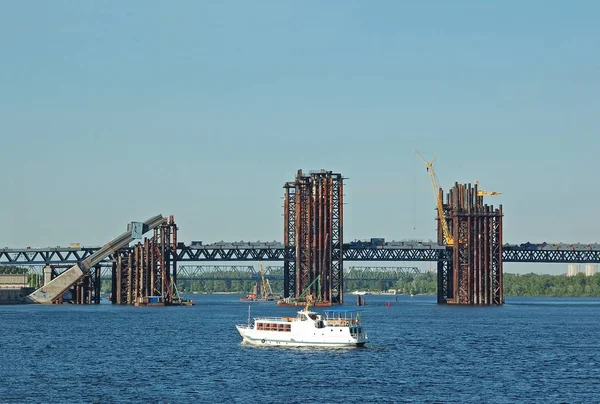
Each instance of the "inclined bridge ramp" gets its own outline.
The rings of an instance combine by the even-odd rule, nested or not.
[[[128,226],[127,231],[114,239],[92,254],[88,258],[73,266],[48,283],[27,296],[28,300],[32,303],[45,304],[50,304],[84,276],[94,266],[116,251],[129,245],[133,240],[142,238],[143,234],[163,224],[167,220],[161,215],[157,215],[143,222],[131,222]]]

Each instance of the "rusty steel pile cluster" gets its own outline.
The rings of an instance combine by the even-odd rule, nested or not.
[[[343,256],[342,252],[343,240],[343,178],[341,174],[323,170],[305,175],[299,169],[294,182],[287,182],[284,186],[284,244],[285,248],[284,265],[284,298],[292,298],[297,302],[310,300],[315,304],[343,303]]]
[[[438,303],[445,304],[502,305],[504,300],[502,282],[502,204],[495,210],[493,206],[485,205],[476,185],[456,183],[449,191],[444,208],[444,213],[453,242],[446,248],[451,249],[451,259],[447,261],[438,261]],[[438,217],[438,244],[448,245],[441,223]],[[440,198],[444,194],[440,188]]]
[[[116,304],[129,304],[138,306],[145,305],[171,305],[177,302],[177,297],[174,289],[177,273],[177,227],[171,214],[169,221],[154,229],[153,237],[144,239],[143,243],[138,243],[131,248],[120,250],[114,255],[112,270],[112,286],[111,303]]]

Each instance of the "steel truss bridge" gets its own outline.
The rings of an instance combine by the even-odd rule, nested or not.
[[[178,275],[176,279],[189,281],[193,280],[204,281],[211,281],[218,280],[229,281],[233,280],[244,281],[257,281],[261,280],[261,276],[255,265],[183,265],[178,267]],[[379,266],[350,266],[344,270],[344,279],[347,281],[355,281],[366,280],[370,281],[385,280],[394,281],[412,275],[418,275],[422,272],[416,267],[403,267],[393,266],[389,267]],[[283,281],[284,266],[264,266],[264,275],[266,279]],[[101,266],[101,280],[109,280],[112,278],[112,264],[105,262]],[[42,275],[43,269],[43,265],[32,265],[28,268],[30,274]],[[59,265],[57,272],[61,273],[61,269],[67,269],[70,265]]]
[[[224,265],[184,265],[178,267],[178,280],[260,280],[261,276],[255,266],[251,265],[246,266]],[[410,275],[417,275],[422,272],[416,267],[399,267],[395,266],[391,267],[375,266],[350,266],[344,270],[344,278],[346,281],[365,280],[395,280]],[[265,278],[272,280],[284,280],[284,266],[264,266],[264,272]],[[227,273],[226,277],[221,274]]]
[[[257,246],[237,247],[233,246],[228,247],[205,245],[197,247],[187,246],[179,247],[177,251],[177,259],[178,263],[228,261],[255,261],[280,262],[284,260],[285,249],[281,245],[272,247]],[[344,261],[354,261],[425,262],[448,261],[451,253],[450,249],[434,245],[420,247],[404,246],[360,248],[344,247],[341,251]],[[504,263],[600,263],[600,247],[594,246],[569,249],[557,249],[550,247],[542,249],[533,249],[527,246],[513,245],[503,245],[502,255]],[[76,264],[84,260],[101,247],[64,248],[57,247],[53,248],[0,249],[0,265],[16,265],[23,266]],[[103,266],[110,264],[110,257],[102,262]]]

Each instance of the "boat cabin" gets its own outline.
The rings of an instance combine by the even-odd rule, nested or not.
[[[331,326],[348,327],[354,325],[360,325],[360,317],[359,313],[355,310],[347,309],[331,309],[329,310],[324,310],[326,325]]]
[[[263,331],[291,332],[291,323],[285,323],[273,321],[274,322],[265,321],[256,322],[256,330]]]
[[[300,321],[310,321],[310,320],[314,321],[319,320],[321,316],[314,312],[306,311],[299,311],[297,315],[296,319]]]
[[[360,325],[360,317],[359,313],[355,310],[343,309],[333,309],[329,310],[325,310],[325,322],[328,327],[349,327],[350,335],[356,338],[363,333],[363,329]]]

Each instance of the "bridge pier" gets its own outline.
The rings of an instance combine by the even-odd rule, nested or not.
[[[314,301],[326,303],[343,303],[343,179],[342,175],[323,170],[305,175],[299,169],[295,181],[284,184],[284,297],[304,298],[312,294]]]
[[[111,303],[116,304],[143,305],[154,304],[154,300],[149,297],[161,296],[159,303],[166,305],[175,304],[176,294],[173,286],[175,281],[177,256],[177,228],[172,215],[169,221],[154,229],[153,237],[144,239],[142,243],[135,244],[132,249],[125,249],[117,251],[112,267],[112,290]]]
[[[502,281],[502,206],[496,209],[483,203],[483,196],[479,195],[477,186],[457,184],[449,190],[444,208],[444,213],[454,244],[448,247],[449,260],[438,260],[438,304],[479,305],[502,305],[504,301]],[[438,218],[438,244],[446,245],[442,226]],[[444,194],[440,188],[440,198]]]

